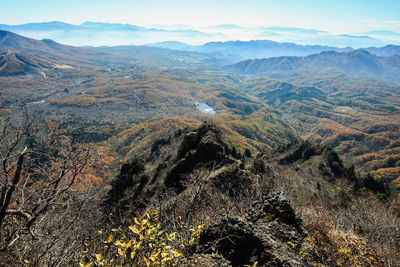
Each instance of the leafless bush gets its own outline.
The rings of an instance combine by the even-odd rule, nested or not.
[[[297,206],[298,211],[303,219],[305,227],[315,239],[319,239],[320,243],[315,245],[316,249],[325,247],[325,257],[334,259],[338,259],[343,253],[345,246],[349,248],[353,246],[353,254],[361,251],[366,258],[371,257],[377,261],[374,265],[379,266],[396,266],[400,260],[400,218],[395,214],[396,204],[387,203],[383,203],[374,196],[361,196],[357,197],[353,196],[346,206],[338,206],[323,200],[317,201],[304,205]],[[351,238],[339,240],[344,235]],[[352,262],[350,261],[343,265],[351,266]],[[326,240],[322,242],[321,239],[323,235]]]
[[[0,178],[0,247],[1,257],[13,264],[21,265],[28,263],[56,265],[70,259],[71,251],[78,242],[83,242],[83,237],[78,238],[79,234],[85,235],[85,231],[77,233],[77,222],[82,223],[87,214],[89,202],[93,201],[92,187],[83,185],[79,188],[71,190],[79,176],[83,175],[83,170],[91,161],[89,150],[74,143],[73,139],[63,136],[49,135],[40,143],[36,142],[39,138],[32,139],[37,143],[32,144],[31,136],[35,131],[34,125],[30,123],[23,127],[17,128],[6,122],[1,126],[0,141],[0,155],[1,159]]]

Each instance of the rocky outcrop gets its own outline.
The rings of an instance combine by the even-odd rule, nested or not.
[[[280,192],[276,192],[267,196],[258,201],[253,203],[253,207],[249,210],[246,217],[224,217],[220,223],[210,226],[202,231],[197,249],[197,253],[217,253],[222,256],[234,266],[253,265],[256,261],[258,266],[301,266],[306,265],[306,261],[302,258],[301,253],[307,245],[305,238],[307,234],[301,225],[301,220],[295,213],[288,200]]]
[[[287,225],[295,228],[299,234],[304,235],[304,230],[301,225],[302,223],[301,217],[297,216],[293,208],[288,200],[284,196],[281,192],[276,192],[264,197],[260,200],[253,203],[253,207],[248,211],[247,218],[250,222],[256,223],[260,221],[265,221],[266,218],[271,221],[276,221]]]
[[[300,164],[305,162],[309,160],[315,156],[320,156],[322,160],[319,168],[322,176],[331,181],[335,180],[337,178],[345,178],[351,181],[355,182],[356,178],[353,169],[345,167],[342,162],[337,153],[330,148],[329,147],[311,144],[312,143],[305,141],[297,142],[290,144],[286,147],[277,150],[276,154],[280,153],[281,155],[279,159],[277,160],[280,165],[287,165]]]
[[[207,181],[203,183],[202,189],[213,187],[217,188],[222,194],[227,194],[233,196],[246,191],[253,182],[255,175],[248,171],[243,169],[242,157],[228,141],[224,139],[224,130],[212,123],[206,122],[196,130],[181,136],[175,136],[176,140],[169,139],[170,144],[165,144],[167,153],[158,157],[163,160],[156,161],[155,165],[146,164],[146,168],[140,165],[140,169],[134,164],[137,162],[145,163],[136,158],[122,165],[120,173],[111,183],[111,189],[108,193],[106,202],[114,207],[125,211],[134,205],[136,210],[146,207],[150,201],[155,200],[166,192],[173,192],[180,196],[185,190],[192,191],[194,185],[190,185],[189,177],[199,170],[203,170],[204,173],[198,175],[198,179],[203,179]],[[180,142],[178,149],[172,146]],[[186,199],[188,194],[182,196]]]
[[[233,149],[229,148],[227,144],[221,140],[220,129],[212,124],[205,123],[195,132],[186,135],[180,145],[175,163],[168,173],[164,183],[168,187],[172,187],[176,188],[178,192],[184,189],[182,186],[181,181],[182,176],[191,172],[200,165],[205,166],[217,163],[220,165],[230,164],[234,162],[234,157],[237,156]]]

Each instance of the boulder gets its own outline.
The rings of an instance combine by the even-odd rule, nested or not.
[[[198,253],[217,253],[222,256],[234,266],[253,265],[256,261],[258,266],[303,266],[307,264],[303,259],[300,252],[307,234],[301,225],[301,220],[295,213],[289,201],[279,192],[275,192],[253,203],[252,207],[248,212],[246,218],[238,217],[224,217],[221,222],[210,226],[201,231],[199,243],[196,248]]]

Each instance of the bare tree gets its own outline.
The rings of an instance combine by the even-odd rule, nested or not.
[[[25,250],[24,255],[35,247],[20,247],[27,239],[36,241],[46,238],[49,242],[41,243],[40,252],[45,253],[55,245],[58,236],[62,234],[60,230],[70,228],[76,218],[80,216],[79,212],[72,213],[72,204],[75,210],[80,210],[75,208],[85,202],[81,199],[77,200],[75,193],[69,190],[74,186],[75,182],[89,162],[90,158],[89,150],[75,144],[73,138],[48,134],[42,142],[38,143],[38,137],[31,137],[36,130],[32,123],[20,128],[12,127],[10,123],[6,122],[1,126],[0,145],[0,156],[1,160],[0,175],[0,252],[16,255],[16,246],[20,250]],[[64,236],[65,244],[73,242]],[[57,222],[61,225],[56,225],[52,222]],[[56,215],[57,217],[47,217]]]

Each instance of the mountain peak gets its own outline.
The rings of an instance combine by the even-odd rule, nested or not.
[[[356,75],[371,78],[382,79],[381,73],[385,73],[384,80],[385,82],[399,83],[398,72],[400,65],[396,59],[397,58],[381,57],[371,53],[364,49],[359,49],[348,52],[335,52],[333,51],[323,52],[304,57],[290,57],[288,56],[245,61],[226,67],[226,69],[234,72],[246,74],[257,74],[262,73],[268,75],[272,75],[281,71],[290,72],[305,72],[309,75],[312,74],[317,75],[322,74],[326,71],[332,72],[334,70],[352,75]]]
[[[139,26],[128,24],[114,23],[98,22],[86,21],[79,26],[85,28],[90,28],[98,30],[134,30],[132,31],[138,30],[142,30],[147,28]]]
[[[365,57],[377,57],[366,50],[364,49],[356,49],[356,50],[348,52],[351,55],[353,55]]]
[[[366,54],[370,54],[368,51],[362,48],[358,48],[360,49],[354,49],[356,50],[349,52],[351,53]]]

